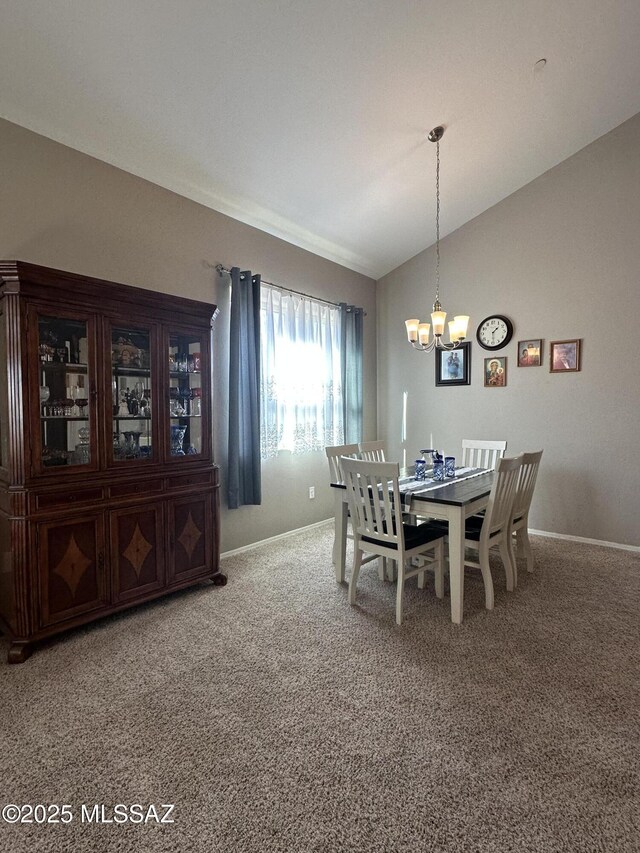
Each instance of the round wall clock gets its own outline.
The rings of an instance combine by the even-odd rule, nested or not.
[[[476,335],[478,343],[486,350],[497,350],[507,345],[510,341],[513,335],[513,324],[506,316],[500,315],[491,315],[481,322],[477,329]]]

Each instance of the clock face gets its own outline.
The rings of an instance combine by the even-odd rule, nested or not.
[[[511,339],[513,332],[513,325],[509,319],[502,315],[492,315],[481,322],[478,327],[476,335],[478,343],[485,349],[490,350],[497,350],[507,345]]]

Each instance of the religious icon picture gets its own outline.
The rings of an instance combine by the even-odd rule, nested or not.
[[[463,342],[451,350],[437,349],[435,362],[436,370],[436,386],[454,386],[470,384],[470,361],[471,355],[470,342]]]
[[[505,387],[507,383],[507,358],[504,356],[500,357],[494,356],[484,359],[484,387]]]

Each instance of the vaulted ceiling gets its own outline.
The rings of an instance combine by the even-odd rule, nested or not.
[[[434,146],[426,140],[427,131],[439,123],[447,127],[441,146],[442,235],[449,233],[640,110],[640,3],[635,0],[528,0],[256,0],[2,0],[0,34],[0,113],[3,117],[373,277],[379,277],[434,242]],[[534,63],[544,57],[547,65],[534,71]]]

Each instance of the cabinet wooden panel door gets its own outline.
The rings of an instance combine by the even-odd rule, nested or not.
[[[102,513],[92,513],[64,520],[46,521],[38,524],[36,535],[40,584],[39,600],[40,627],[46,627],[104,607],[108,604],[105,562],[104,518]]]
[[[113,601],[120,602],[135,598],[162,588],[165,583],[163,510],[162,503],[138,507],[115,510],[110,513],[111,550],[111,563],[113,571]]]
[[[169,505],[170,516],[169,525],[169,581],[174,583],[200,576],[211,576],[214,570],[212,564],[213,525],[212,504],[212,494],[205,494],[171,501]]]

